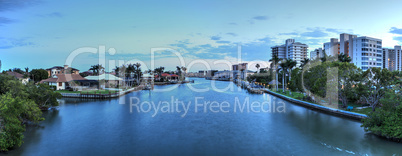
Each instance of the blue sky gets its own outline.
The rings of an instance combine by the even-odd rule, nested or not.
[[[391,47],[402,42],[402,2],[397,0],[384,2],[371,0],[305,1],[296,0],[280,1],[226,1],[220,0],[188,1],[184,0],[168,1],[127,1],[119,0],[101,1],[89,0],[85,1],[71,0],[67,1],[53,0],[0,0],[0,59],[2,63],[2,70],[16,67],[47,68],[57,65],[63,65],[72,51],[82,47],[93,47],[106,46],[106,49],[113,48],[117,51],[114,55],[106,55],[107,63],[111,60],[134,61],[141,62],[144,70],[149,64],[151,48],[172,48],[178,51],[184,58],[187,66],[194,60],[202,59],[209,63],[224,59],[232,62],[236,60],[238,55],[238,46],[241,45],[241,55],[242,61],[266,61],[270,59],[270,46],[281,44],[288,38],[294,38],[298,41],[308,44],[311,50],[320,47],[331,38],[338,38],[340,33],[348,33],[379,38],[383,39],[383,47]],[[165,51],[156,52],[155,66],[164,66],[171,70],[179,64],[179,60],[170,53]],[[84,71],[89,69],[90,65],[98,63],[97,55],[87,53],[78,56],[73,62],[72,66]],[[205,68],[200,64],[192,66],[191,71]],[[215,69],[229,69],[229,67],[212,65]]]

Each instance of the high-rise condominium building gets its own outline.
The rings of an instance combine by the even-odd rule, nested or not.
[[[340,34],[339,51],[340,53],[345,54],[350,57],[351,57],[353,56],[349,53],[353,50],[351,49],[350,48],[350,43],[352,40],[352,39],[357,37],[356,35],[346,34],[347,33],[343,33],[341,34]]]
[[[323,44],[324,50],[327,56],[328,55],[333,56],[337,56],[340,52],[340,43],[337,38],[332,38],[331,37],[330,42],[328,42]]]
[[[349,50],[348,54],[352,59],[352,63],[354,63],[358,68],[359,66],[362,70],[366,70],[373,67],[383,68],[382,62],[383,62],[382,40],[365,36],[361,36],[363,37],[356,37],[348,41],[349,46]]]
[[[310,52],[310,60],[315,60],[316,59],[323,58],[324,57],[324,53],[322,48],[317,48],[319,49],[315,49],[315,50]]]
[[[297,65],[295,66],[299,66],[301,65],[301,61],[305,59],[303,58],[307,58],[307,55],[308,45],[299,42],[295,42],[295,40],[293,39],[287,39],[285,44],[272,47],[271,46],[272,51],[272,55],[271,56],[277,55],[279,58],[286,59],[292,59],[292,60],[297,62]]]
[[[402,59],[401,55],[402,53],[401,46],[395,46],[394,49],[388,48],[383,48],[382,53],[383,51],[383,68],[386,68],[391,71],[397,71],[395,70],[402,71]]]

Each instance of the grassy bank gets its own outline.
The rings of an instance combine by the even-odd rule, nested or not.
[[[270,90],[285,96],[299,100],[300,100],[312,103],[319,105],[322,105],[320,104],[315,102],[303,100],[304,98],[304,94],[299,92],[292,92],[290,96],[290,94],[289,91],[287,91],[283,92],[282,89],[278,89],[278,91],[275,91],[275,89],[270,89]],[[353,106],[353,110],[349,110],[343,109],[342,110],[348,111],[361,114],[368,115],[371,111],[372,113],[372,109],[371,107],[359,109],[356,108],[358,107],[362,107],[362,105],[360,104],[352,103],[348,103],[347,107],[348,106]],[[340,101],[339,104],[340,105],[341,105]]]

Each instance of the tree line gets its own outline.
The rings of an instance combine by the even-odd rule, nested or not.
[[[299,67],[295,67],[294,61],[289,59],[280,59],[274,55],[271,60],[271,68],[268,72],[270,77],[269,80],[274,80],[278,81],[279,77],[282,79],[282,91],[288,90],[295,92],[306,93],[306,99],[312,100],[314,95],[314,100],[323,99],[331,105],[341,103],[339,106],[340,109],[345,109],[349,103],[359,103],[369,106],[372,110],[364,120],[362,126],[366,130],[385,137],[401,141],[402,137],[402,94],[401,90],[402,78],[402,72],[398,71],[390,71],[385,68],[370,68],[364,71],[351,63],[351,58],[343,54],[341,54],[336,57],[332,56],[326,56],[322,58],[313,60],[304,59]],[[278,83],[271,87],[278,92]]]
[[[60,93],[54,92],[54,90],[49,86],[45,84],[34,84],[34,82],[31,82],[25,85],[18,80],[4,72],[0,74],[0,144],[0,151],[6,151],[16,146],[20,146],[23,142],[23,133],[27,124],[36,124],[40,121],[45,120],[42,116],[42,110],[46,110],[51,107],[59,105],[57,99],[61,97]]]

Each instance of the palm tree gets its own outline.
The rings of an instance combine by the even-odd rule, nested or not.
[[[308,64],[310,60],[307,58],[303,58],[305,59],[300,62],[303,63],[299,66],[302,68],[307,64]]]
[[[94,74],[95,75],[99,75],[101,71],[103,73],[105,68],[100,64],[95,64],[97,65],[92,65],[90,69],[88,70],[92,70]]]
[[[105,69],[101,64],[98,64],[98,74],[103,74]]]
[[[141,75],[141,67],[140,69],[141,65],[140,63],[136,63],[136,64],[133,65],[136,67],[135,73],[136,71],[136,73],[138,83]]]
[[[114,70],[116,74],[117,77],[119,77],[120,67],[116,66],[116,68]]]
[[[276,90],[277,92],[279,87],[278,84],[278,72],[277,74],[278,69],[277,69],[279,61],[283,60],[279,58],[278,55],[273,55],[271,59],[269,61],[273,63],[274,65],[274,69],[275,67],[274,71],[275,71],[276,80],[275,84],[276,83]]]
[[[351,62],[352,60],[350,57],[342,53],[338,55],[338,60],[341,62]]]
[[[289,73],[289,81],[287,82],[291,81],[291,76],[292,70],[297,64],[297,62],[292,60],[293,59],[287,59],[286,62],[287,66],[286,64],[288,71],[289,69],[288,75]],[[291,92],[289,90],[289,92],[291,96]]]
[[[259,73],[259,71],[260,65],[258,64],[257,63],[255,67],[257,68],[257,73]]]
[[[98,68],[97,67],[99,66],[94,65],[93,64],[89,70],[92,70],[94,75],[98,75],[96,73]]]
[[[283,79],[282,80],[282,84],[283,92],[285,92],[285,86],[284,88],[285,84],[285,77],[288,66],[288,63],[287,65],[286,61],[287,60],[283,61],[280,63],[279,64],[280,68],[281,66],[280,70],[282,71],[282,75]],[[279,73],[279,68],[278,71]]]

